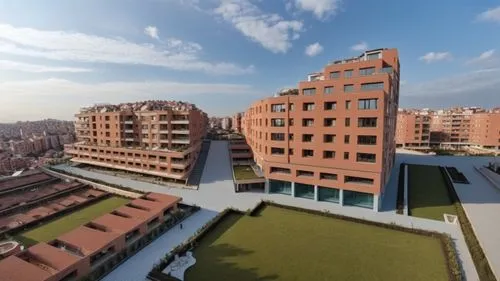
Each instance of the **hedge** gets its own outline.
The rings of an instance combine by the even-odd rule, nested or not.
[[[457,194],[454,188],[451,180],[448,176],[444,167],[440,167],[440,170],[445,180],[448,191],[453,204],[455,206],[458,218],[462,232],[465,238],[466,243],[474,263],[480,280],[485,281],[495,281],[497,280],[492,270],[481,246],[475,234],[471,224],[468,218]]]

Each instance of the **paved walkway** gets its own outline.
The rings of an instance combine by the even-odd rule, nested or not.
[[[282,204],[323,211],[327,210],[332,213],[386,223],[393,223],[403,226],[442,232],[450,235],[455,243],[457,250],[466,278],[473,281],[479,280],[471,257],[459,226],[446,224],[442,222],[420,218],[395,215],[394,209],[386,208],[386,212],[374,212],[370,210],[357,207],[345,206],[341,207],[335,204],[300,198],[295,198],[286,195],[244,192],[245,193],[235,193],[233,184],[231,167],[227,141],[212,141],[200,185],[198,191],[174,188],[101,174],[65,165],[61,165],[57,167],[75,174],[79,174],[86,177],[99,179],[108,182],[125,186],[139,190],[165,193],[182,197],[185,203],[194,204],[215,212],[219,212],[228,207],[232,207],[242,210],[252,209],[260,200],[270,200]],[[454,163],[457,159],[440,159],[447,157],[426,156],[403,154],[398,154],[395,169],[399,169],[399,164],[403,161],[409,163],[426,163],[431,165],[441,163]],[[395,200],[395,192],[397,192],[397,172],[393,172],[383,201]],[[164,255],[169,249],[162,248]],[[119,279],[105,279],[109,281]],[[487,161],[486,157],[481,159]],[[148,270],[152,267],[150,263]]]
[[[175,227],[156,239],[150,244],[131,257],[117,268],[101,280],[106,281],[136,281],[147,280],[146,277],[149,272],[156,263],[167,253],[190,237],[194,235],[197,230],[204,225],[211,219],[216,216],[217,212],[204,209],[202,209],[183,221],[183,230],[178,226]]]

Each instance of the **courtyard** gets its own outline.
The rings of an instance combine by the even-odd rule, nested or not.
[[[450,199],[446,185],[438,166],[418,165],[408,165],[408,173],[409,213],[412,216],[436,220],[444,221],[444,214],[456,215],[456,210]]]
[[[14,238],[27,247],[31,246],[39,242],[47,242],[54,239],[59,236],[76,228],[89,222],[94,219],[112,211],[113,210],[129,202],[129,199],[118,197],[110,197],[82,209],[59,218],[37,227],[21,233]]]
[[[314,280],[448,280],[446,261],[439,239],[389,229],[270,206],[266,206],[258,215],[254,217],[230,214],[202,239],[194,250],[194,256],[198,262],[186,272],[185,280]],[[380,253],[384,253],[383,258],[376,258]]]

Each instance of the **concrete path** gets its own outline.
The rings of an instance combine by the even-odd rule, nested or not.
[[[232,177],[228,146],[227,141],[212,141],[206,164],[198,191],[174,188],[96,173],[65,165],[61,165],[56,168],[87,177],[99,179],[108,182],[125,186],[139,190],[165,193],[182,197],[184,202],[197,205],[215,212],[219,212],[228,207],[232,207],[242,210],[252,209],[260,200],[270,200],[282,204],[323,211],[327,210],[332,213],[386,223],[393,223],[403,226],[441,232],[449,234],[455,243],[460,260],[467,280],[479,280],[469,252],[459,226],[446,224],[443,222],[413,217],[404,216],[395,214],[395,200],[397,192],[397,181],[400,162],[434,165],[453,165],[460,169],[455,162],[461,162],[464,158],[467,163],[461,163],[465,166],[482,161],[488,162],[488,158],[471,159],[462,156],[459,161],[455,158],[422,155],[398,154],[396,159],[395,168],[391,175],[384,199],[384,203],[392,201],[393,206],[383,207],[383,212],[376,213],[370,210],[357,207],[345,206],[341,207],[336,204],[325,202],[318,202],[309,199],[295,198],[285,195],[257,193],[235,193]],[[164,255],[168,250],[162,249]],[[150,263],[148,270],[152,267]],[[109,281],[116,279],[105,279]],[[491,250],[499,249],[498,247]]]
[[[136,281],[147,280],[146,277],[149,272],[156,263],[175,247],[183,242],[190,237],[194,235],[197,230],[204,225],[211,219],[217,215],[217,212],[204,209],[202,209],[183,221],[183,230],[178,226],[176,226],[158,238],[126,261],[101,280],[104,281]]]

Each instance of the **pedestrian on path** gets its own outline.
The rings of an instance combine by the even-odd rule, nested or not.
[[[181,222],[180,224],[180,228],[182,231],[183,227],[183,224]]]

